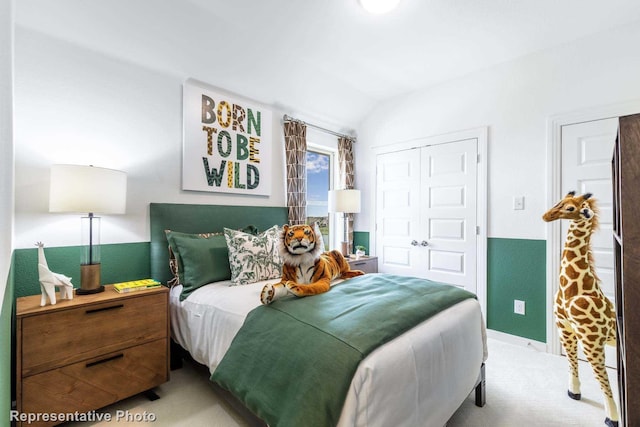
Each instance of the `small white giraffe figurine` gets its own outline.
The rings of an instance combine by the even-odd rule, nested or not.
[[[577,341],[581,343],[586,357],[601,388],[604,398],[606,418],[604,423],[609,427],[618,427],[618,414],[605,365],[605,344],[615,345],[616,335],[616,324],[614,306],[601,290],[600,281],[595,272],[590,240],[592,233],[598,227],[598,212],[595,201],[589,193],[577,197],[574,192],[569,192],[561,201],[543,215],[543,220],[547,222],[563,219],[571,220],[561,260],[559,288],[555,298],[554,311],[562,345],[566,351],[570,366],[570,374],[568,396],[576,400],[581,400],[580,383],[578,374]]]
[[[72,300],[73,298],[73,286],[71,282],[71,278],[57,273],[50,272],[44,253],[44,245],[41,241],[36,243],[38,249],[38,266],[39,280],[42,294],[40,306],[45,306],[48,297],[52,305],[56,305],[56,292],[55,288],[57,285],[60,289],[60,298]]]

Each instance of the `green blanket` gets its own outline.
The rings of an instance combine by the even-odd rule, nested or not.
[[[458,288],[421,279],[383,274],[370,274],[351,279],[334,286],[328,293],[300,299],[293,297],[278,300],[269,306],[261,306],[250,312],[223,359],[210,379],[237,397],[247,408],[272,427],[333,426],[337,424],[352,378],[359,364],[370,352],[439,312],[465,299],[476,298],[473,294]]]

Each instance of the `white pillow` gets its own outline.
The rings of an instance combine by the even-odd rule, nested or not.
[[[280,278],[282,274],[282,267],[283,261],[278,250],[280,231],[277,225],[256,236],[224,227],[224,233],[229,252],[229,260],[231,271],[231,279],[232,285],[243,285],[269,279]]]

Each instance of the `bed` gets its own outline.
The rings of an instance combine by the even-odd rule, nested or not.
[[[338,413],[331,423],[340,426],[364,426],[413,425],[443,426],[470,393],[475,392],[475,404],[483,407],[485,400],[484,362],[487,357],[485,328],[479,305],[475,299],[468,298],[447,307],[400,334],[368,352],[358,364],[345,389]],[[250,323],[248,316],[260,311],[259,293],[265,283],[273,283],[278,280],[270,279],[240,286],[229,286],[229,280],[222,280],[199,287],[184,297],[182,284],[171,288],[170,301],[172,339],[189,353],[196,362],[206,366],[213,375],[237,346],[241,336]],[[173,277],[169,268],[169,253],[165,229],[185,233],[216,233],[226,228],[238,230],[248,226],[261,231],[287,222],[287,209],[278,207],[251,207],[152,203],[150,207],[151,249],[151,276],[167,284]],[[259,417],[270,419],[270,424],[277,425],[272,414],[266,414],[273,408],[261,408],[260,404],[236,392],[234,396]],[[344,282],[336,281],[327,296],[342,298],[339,293],[359,285],[355,278]],[[288,381],[304,388],[306,384],[297,377]],[[297,300],[315,300],[322,304],[321,296]],[[361,276],[366,286],[374,279]],[[301,303],[284,301],[290,306],[299,307]],[[303,352],[299,359],[314,359]],[[380,275],[385,281],[392,278]],[[310,419],[306,425],[313,425]]]

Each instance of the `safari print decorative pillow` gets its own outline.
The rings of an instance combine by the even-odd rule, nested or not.
[[[231,279],[232,285],[243,285],[269,279],[279,278],[282,273],[282,259],[278,250],[278,244],[280,231],[277,225],[256,236],[239,231],[225,228],[224,233],[229,251],[229,259],[231,271]]]

